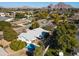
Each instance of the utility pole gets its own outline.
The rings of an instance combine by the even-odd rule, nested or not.
[[[44,56],[46,53],[49,47],[49,44],[44,51],[42,55]]]

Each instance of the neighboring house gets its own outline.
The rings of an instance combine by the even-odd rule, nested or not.
[[[5,13],[1,12],[0,11],[0,16],[5,17]]]
[[[8,54],[1,46],[0,49],[0,56],[8,56]]]
[[[35,28],[37,29],[29,30],[25,33],[21,33],[18,37],[18,40],[20,40],[24,41],[28,43],[33,41],[34,40],[39,39],[37,38],[42,39],[43,39],[43,38],[46,32],[47,33],[50,31],[47,31],[41,28]]]
[[[4,17],[0,16],[0,21],[12,21],[13,19],[14,18]]]
[[[15,13],[25,13],[25,11],[15,11]]]
[[[31,21],[25,18],[21,18],[23,19],[19,19],[18,21],[11,22],[14,24],[16,24],[20,26],[23,26],[31,22]]]
[[[6,16],[10,17],[15,18],[16,12],[8,12],[10,13],[6,13]]]
[[[7,17],[5,16],[10,17],[14,18],[16,13],[14,12],[7,12],[9,13],[5,12],[0,12],[0,16],[3,17]]]
[[[45,19],[41,19],[43,20],[38,20],[38,22],[40,26],[41,27],[48,26],[52,26],[52,29],[55,25],[55,23],[54,25],[50,19],[49,21]]]
[[[5,21],[9,22],[14,20],[14,18],[10,18],[6,20]]]
[[[41,19],[43,20],[38,20],[38,22],[40,26],[40,27],[45,26],[47,25],[48,21],[45,19]]]

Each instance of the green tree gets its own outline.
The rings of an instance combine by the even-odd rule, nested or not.
[[[11,42],[10,47],[12,50],[17,51],[24,48],[26,45],[26,43],[20,40],[15,40]]]
[[[76,26],[74,25],[74,23],[68,23],[68,21],[65,21],[63,20],[63,22],[57,22],[57,28],[56,28],[53,30],[52,35],[49,37],[47,42],[50,45],[50,48],[48,49],[48,52],[46,54],[48,55],[49,53],[53,53],[51,55],[58,55],[58,53],[59,51],[63,51],[65,55],[69,54],[74,51],[72,51],[72,48],[77,48],[78,47],[78,42],[76,38],[76,31],[77,31],[77,29]],[[52,49],[50,50],[50,49]],[[51,50],[53,50],[51,51]]]
[[[51,26],[43,26],[45,27],[41,27],[46,30],[50,31],[54,28]]]
[[[33,16],[36,17],[39,19],[47,19],[48,14],[47,11],[40,11]]]
[[[12,29],[7,29],[3,32],[4,38],[4,39],[8,41],[13,41],[11,40],[17,39],[18,34]]]
[[[34,53],[35,56],[42,56],[43,53],[45,48],[43,42],[39,42],[40,47],[36,47]]]
[[[13,30],[11,24],[9,22],[1,21],[0,22],[0,30],[3,31],[4,39],[8,41],[12,41],[12,40],[16,39],[18,34]]]
[[[25,16],[25,14],[23,13],[16,13],[15,18],[16,19],[24,18]]]
[[[38,28],[40,26],[38,22],[37,21],[33,21],[31,27],[33,29]]]
[[[2,31],[6,30],[5,27],[7,27],[11,28],[11,24],[9,22],[1,21],[0,22],[0,30],[4,30]]]

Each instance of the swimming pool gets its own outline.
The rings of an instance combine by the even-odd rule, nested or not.
[[[29,44],[25,47],[29,50],[27,51],[33,52],[35,50],[36,46],[33,44]]]

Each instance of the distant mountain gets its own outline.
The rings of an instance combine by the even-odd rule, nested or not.
[[[48,5],[48,8],[60,9],[60,8],[64,9],[63,8],[67,9],[70,8],[74,8],[70,5],[66,4],[62,2],[57,3],[59,4],[54,5],[52,4]]]
[[[1,6],[0,6],[0,8],[5,8]]]
[[[18,7],[13,7],[16,8],[25,9],[30,8],[34,8],[30,6],[20,6]]]
[[[9,8],[19,9],[17,8],[22,9],[31,9],[36,8],[38,7],[26,6],[19,6],[15,7],[11,7]]]
[[[59,3],[54,5],[52,4],[51,4],[46,7],[37,7],[27,6],[23,6],[11,7],[1,7],[0,5],[0,8],[10,8],[19,9],[17,8],[24,9],[29,9],[27,8],[33,9],[44,8],[42,9],[52,8],[57,9],[58,7],[58,9],[62,8],[63,10],[63,8],[67,9],[70,8],[74,8],[74,7],[68,4],[62,3],[64,2],[59,2]]]

